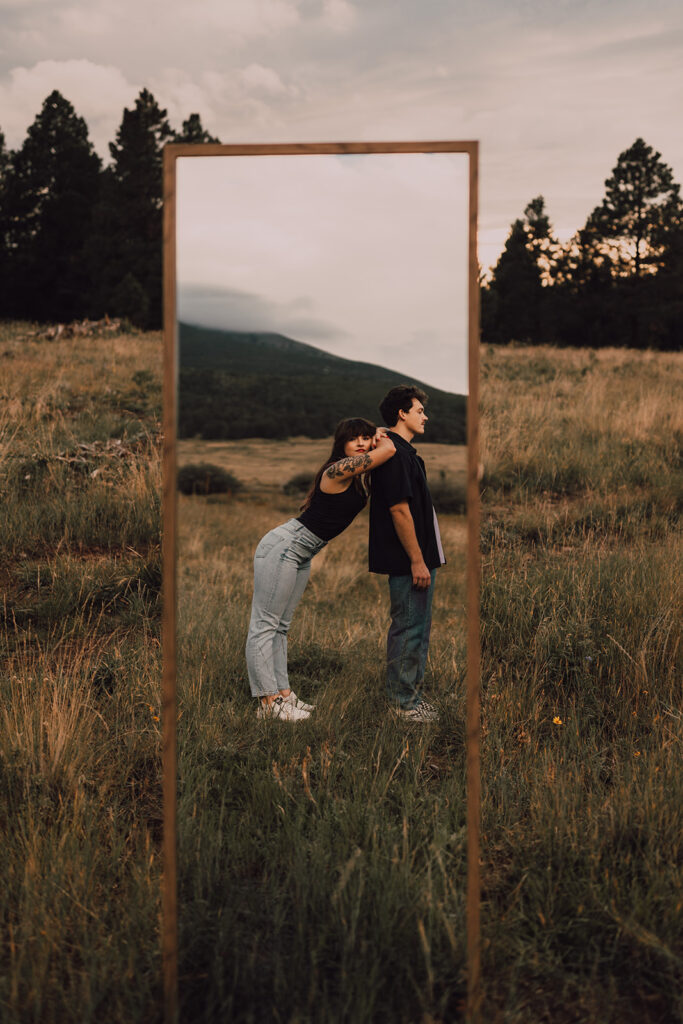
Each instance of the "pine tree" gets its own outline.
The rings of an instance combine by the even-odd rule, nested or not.
[[[662,257],[666,249],[668,226],[678,218],[681,204],[679,184],[674,183],[672,169],[661,160],[661,155],[646,144],[642,138],[637,138],[631,147],[620,154],[611,175],[605,182],[606,194],[600,206],[596,207],[588,219],[587,226],[612,253],[618,275],[638,279],[657,270],[662,264]]]
[[[161,109],[150,92],[144,88],[136,100],[134,110],[125,109],[115,142],[110,144],[112,162],[104,177],[102,200],[97,212],[96,233],[90,248],[93,273],[94,314],[130,315],[132,306],[136,311],[132,320],[140,327],[158,328],[162,321],[162,156],[164,144],[175,139],[165,111]]]
[[[513,340],[534,344],[550,339],[544,336],[546,326],[546,288],[552,272],[556,243],[553,236],[543,197],[539,195],[526,206],[523,218],[517,218],[512,225],[502,253],[493,271],[491,281],[483,295],[483,335],[485,340],[503,343]]]
[[[2,193],[6,177],[10,166],[10,155],[6,147],[6,141],[4,133],[0,129],[0,196]]]
[[[670,287],[663,287],[676,247],[674,236],[681,217],[680,186],[674,182],[672,170],[642,138],[638,138],[631,147],[620,154],[611,175],[605,182],[606,193],[602,202],[589,216],[585,229],[594,237],[597,251],[611,262],[614,299],[614,309],[611,321],[612,344],[627,344],[635,347],[668,345],[677,328],[670,326],[680,314],[675,308],[677,300],[680,309],[680,287],[677,299],[672,297]],[[660,307],[665,295],[670,305],[668,326],[662,327],[665,311]],[[655,280],[663,274],[661,283]]]
[[[211,135],[202,126],[200,115],[197,113],[193,113],[183,122],[181,131],[175,133],[175,141],[181,143],[220,143],[219,139]]]
[[[5,265],[6,289],[2,297],[2,314],[37,319],[71,319],[81,312],[87,280],[84,258],[84,246],[90,227],[92,211],[98,193],[101,163],[90,142],[85,121],[77,116],[72,105],[56,89],[45,100],[20,149],[6,158],[2,186],[2,230]]]
[[[6,223],[6,201],[5,197],[6,181],[10,166],[10,155],[6,147],[5,134],[0,130],[0,316],[7,306],[8,262],[8,243]]]
[[[592,228],[586,227],[577,232],[566,244],[556,251],[553,270],[553,283],[549,298],[552,308],[553,340],[561,344],[597,347],[615,344],[615,320],[619,305],[614,282],[612,259],[601,244]]]

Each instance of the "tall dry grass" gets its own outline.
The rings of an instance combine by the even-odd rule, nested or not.
[[[586,493],[620,500],[628,492],[637,496],[645,488],[654,500],[668,502],[680,494],[680,479],[672,472],[679,467],[683,422],[680,399],[681,372],[679,355],[618,349],[496,349],[489,347],[482,354],[481,448],[485,469],[484,487],[494,494],[512,490],[518,501],[537,496],[539,491],[558,496]]]
[[[485,467],[482,527],[483,933],[485,1019],[493,1021],[669,1022],[683,1018],[681,1002],[680,557],[680,356],[648,353],[508,348],[482,352],[482,456]],[[407,729],[388,716],[383,691],[383,637],[389,619],[385,583],[366,572],[364,519],[320,553],[290,635],[290,675],[296,691],[318,705],[314,718],[293,730],[255,719],[243,658],[254,546],[266,530],[296,512],[296,500],[278,493],[271,465],[269,479],[236,498],[181,498],[179,645],[181,700],[180,736],[181,994],[184,1021],[448,1021],[462,1019],[465,989],[464,516],[442,516],[448,560],[436,592],[428,687],[442,714],[435,728]],[[22,324],[0,328],[0,490],[3,499],[0,756],[1,871],[0,1019],[10,1021],[160,1021],[159,893],[160,877],[158,409],[160,336],[127,334],[111,341],[40,341]]]
[[[0,355],[4,371],[0,388],[0,485],[3,525],[0,560],[3,595],[0,635],[0,816],[2,831],[0,1018],[6,1022],[147,1021],[160,1018],[160,962],[158,940],[161,813],[160,809],[158,592],[160,579],[158,418],[161,348],[159,335],[122,335],[113,339],[43,340],[31,335],[31,325],[19,324],[0,328]]]
[[[675,397],[680,360],[635,353],[506,349],[483,353],[484,508],[482,533],[483,943],[486,1019],[512,1021],[664,1021],[681,1016],[680,867],[681,862],[680,677],[679,415]],[[463,1011],[465,954],[464,615],[464,518],[443,516],[449,568],[440,574],[431,648],[431,694],[442,711],[440,725],[427,731],[396,729],[383,699],[383,644],[389,614],[384,584],[366,572],[364,524],[358,523],[323,552],[293,624],[290,649],[291,685],[317,708],[314,718],[293,730],[255,721],[242,654],[249,613],[251,558],[261,533],[295,512],[294,503],[275,494],[255,500],[187,499],[181,503],[181,839],[184,995],[186,1019],[411,1021],[460,1019]]]

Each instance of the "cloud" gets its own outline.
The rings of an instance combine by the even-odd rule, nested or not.
[[[179,68],[168,68],[149,79],[149,88],[162,108],[167,110],[168,118],[172,127],[180,129],[182,123],[192,113],[199,113],[204,128],[213,134],[217,134],[215,126],[217,119],[215,99],[225,87],[226,76],[209,73],[196,77]]]
[[[106,33],[113,28],[110,10],[94,6],[86,8],[71,6],[60,11],[59,16],[63,28],[66,33],[84,37],[94,37]]]
[[[198,16],[203,19],[208,16],[208,24],[214,29],[222,29],[234,33],[243,39],[273,35],[296,26],[301,20],[296,0],[232,0],[228,3],[223,0],[210,0],[203,5],[187,5],[193,19]]]
[[[300,23],[299,0],[212,0],[198,0],[193,4],[171,0],[147,0],[143,5],[137,0],[119,0],[115,5],[106,0],[71,0],[70,4],[58,0],[2,0],[7,31],[19,32],[39,23],[43,32],[52,35],[52,26],[73,32],[78,38],[103,29],[122,31],[133,26],[144,31],[146,41],[157,40],[157,52],[163,51],[163,44],[167,39],[186,38],[188,26],[207,37],[224,32],[223,43],[241,43],[249,39],[273,35]],[[53,43],[60,45],[61,39],[53,39]]]
[[[286,333],[290,334],[295,338],[315,338],[318,345],[322,342],[342,342],[350,337],[348,332],[320,318],[289,316],[286,322]]]
[[[91,139],[100,152],[106,151],[106,142],[113,138],[125,105],[132,105],[140,88],[128,82],[117,67],[96,64],[86,59],[64,61],[44,60],[31,67],[15,67],[11,71],[6,82],[0,84],[0,108],[4,111],[2,127],[6,134],[8,145],[13,148],[21,146],[28,127],[39,112],[46,97],[56,89],[73,104],[78,115],[84,117],[88,125]]]
[[[131,106],[142,87],[149,87],[175,127],[196,110],[209,131],[224,141],[308,141],[338,139],[480,138],[481,142],[481,226],[492,246],[533,196],[543,193],[554,225],[577,229],[602,197],[605,180],[620,153],[640,134],[672,166],[679,181],[683,173],[683,136],[679,131],[683,53],[683,6],[676,0],[610,0],[560,0],[554,5],[535,0],[490,0],[458,4],[447,0],[263,0],[144,0],[2,0],[3,47],[0,51],[0,123],[10,146],[18,146],[49,91],[58,87],[87,121],[96,148],[106,158],[124,106]]]
[[[12,15],[13,11],[20,15],[26,15],[28,6],[35,9],[33,13],[37,15],[41,13],[46,9],[50,7],[54,7],[56,0],[33,0],[29,3],[25,0],[2,0],[2,8],[6,14]]]
[[[278,95],[288,91],[277,72],[270,68],[254,62],[242,70],[240,74],[241,80],[248,91],[254,91],[264,93],[268,95]]]
[[[339,33],[346,33],[357,24],[358,13],[354,6],[345,0],[325,0],[323,7],[322,20],[324,25]]]
[[[178,316],[180,320],[202,326],[249,332],[272,331],[315,344],[322,341],[341,341],[347,336],[345,332],[333,324],[321,318],[300,315],[300,311],[314,308],[314,303],[309,297],[299,296],[288,302],[278,302],[252,292],[212,286],[206,286],[180,283],[178,291]]]

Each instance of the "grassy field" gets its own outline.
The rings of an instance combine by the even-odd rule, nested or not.
[[[300,474],[316,470],[328,456],[331,448],[330,439],[292,438],[281,442],[260,438],[220,441],[182,440],[178,443],[178,466],[206,463],[224,468],[232,472],[249,490],[252,496],[281,490],[283,484]],[[443,473],[463,487],[466,475],[466,447],[432,444],[420,440],[419,452],[428,465],[432,476],[437,476]],[[291,511],[290,505],[284,511]]]
[[[161,348],[159,335],[42,340],[25,324],[0,327],[1,401],[0,487],[2,492],[2,592],[0,754],[0,820],[2,825],[0,903],[2,966],[0,973],[0,1018],[3,1022],[158,1021],[161,993],[158,931],[161,821],[159,714],[160,465],[159,442]]]
[[[681,471],[680,356],[621,350],[487,349],[482,352],[483,956],[486,1021],[620,1024],[682,1020],[681,865],[683,786],[681,779],[680,537]],[[237,496],[181,497],[179,540],[181,995],[183,1021],[443,1022],[461,1019],[465,992],[464,583],[465,517],[441,516],[448,562],[436,593],[428,686],[443,715],[435,728],[401,727],[386,714],[381,654],[388,617],[386,584],[366,572],[365,517],[321,552],[292,628],[290,666],[295,690],[318,705],[314,718],[295,728],[255,720],[243,659],[253,548],[265,530],[296,513],[297,501],[277,487],[316,455],[320,443],[295,439],[281,448],[254,441],[207,455],[188,442],[181,459],[201,457],[228,467],[247,485]],[[43,342],[15,324],[0,331],[3,519],[3,709],[0,726],[2,846],[0,1020],[17,1021],[160,1021],[159,890],[159,335]],[[462,473],[461,453],[450,450],[439,468],[424,445],[428,468]]]

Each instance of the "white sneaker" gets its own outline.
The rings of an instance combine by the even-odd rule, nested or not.
[[[291,705],[309,713],[315,710],[315,706],[304,702],[291,690],[288,696],[281,698],[287,703],[291,704]]]
[[[310,713],[289,702],[280,696],[277,696],[274,701],[265,704],[259,701],[259,705],[257,709],[257,717],[262,719],[271,718],[279,720],[292,722],[302,720],[310,717]]]
[[[398,707],[392,709],[395,714],[400,717],[409,721],[422,723],[438,721],[439,714],[436,708],[426,700],[422,700],[418,705],[411,709],[405,709]]]

